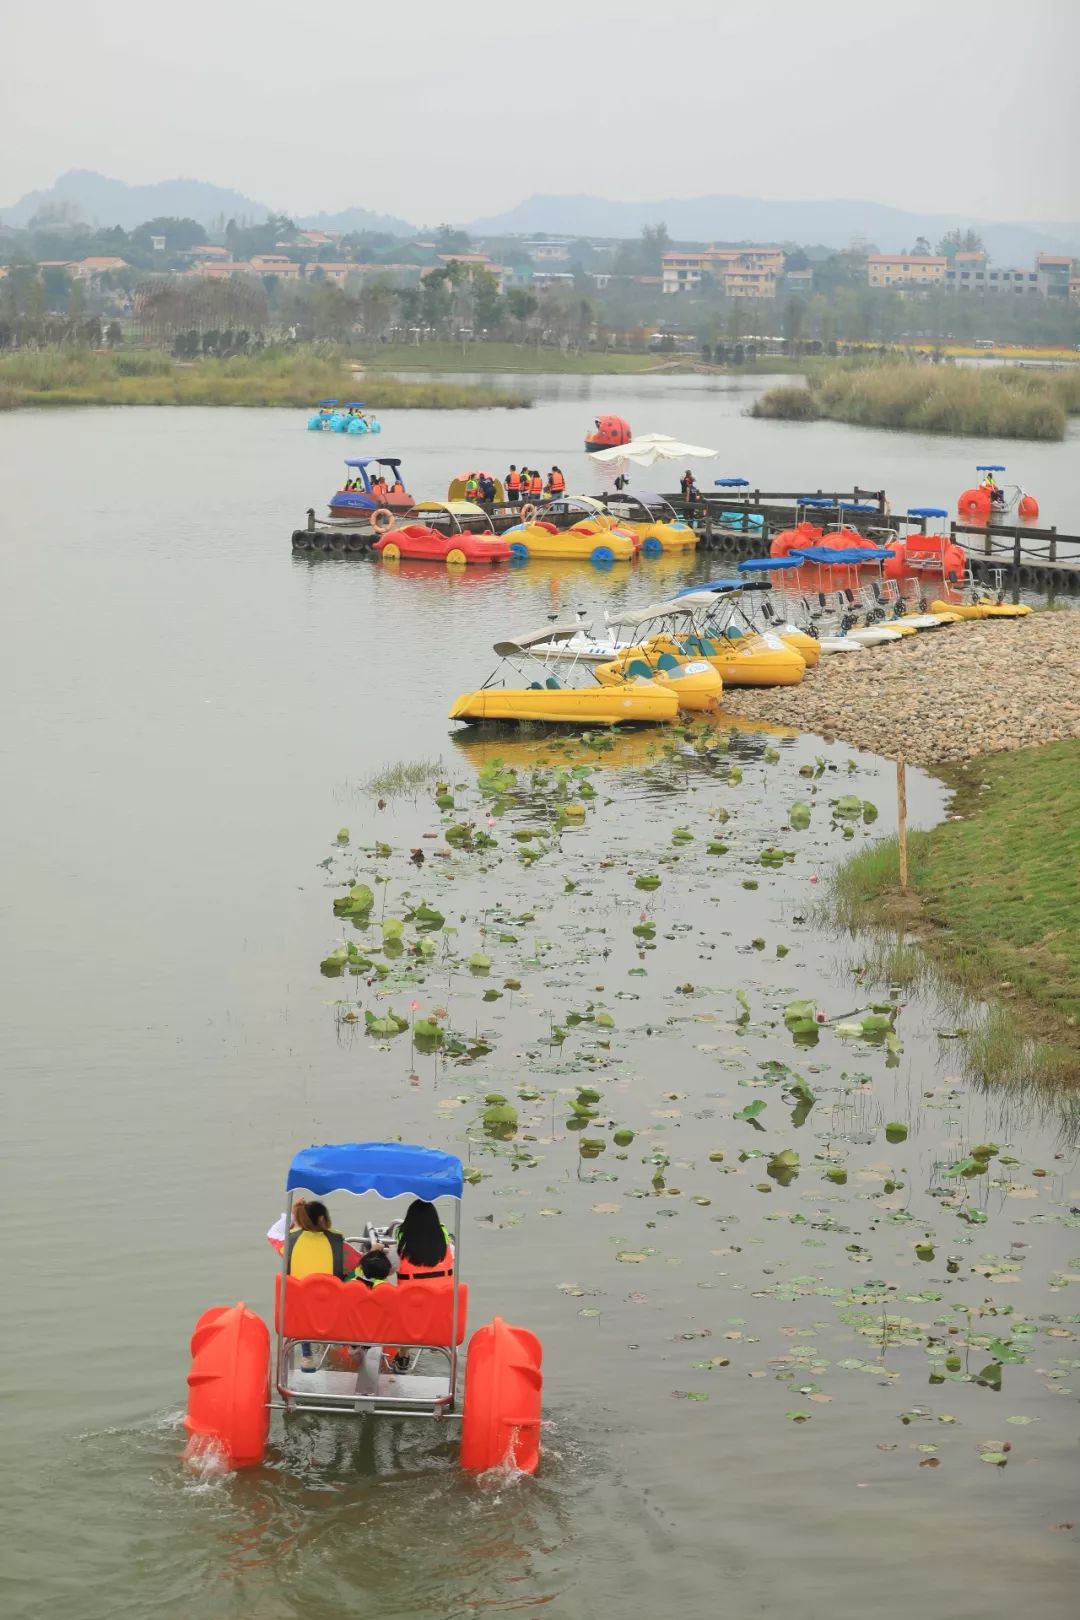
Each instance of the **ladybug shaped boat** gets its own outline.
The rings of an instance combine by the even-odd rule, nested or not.
[[[585,437],[585,452],[594,452],[624,445],[631,441],[632,433],[629,424],[621,417],[614,415],[606,415],[596,418],[594,431]]]

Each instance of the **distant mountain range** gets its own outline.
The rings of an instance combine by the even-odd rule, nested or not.
[[[536,195],[503,214],[477,219],[465,228],[478,236],[540,233],[595,237],[637,237],[643,226],[663,221],[674,241],[818,244],[831,249],[847,248],[856,239],[874,243],[882,252],[909,250],[920,234],[934,244],[951,227],[973,228],[981,235],[992,258],[1002,262],[1028,263],[1037,251],[1080,254],[1080,223],[1049,222],[1040,224],[988,221],[961,214],[914,213],[874,202],[853,200],[785,201],[726,195],[689,199],[664,199],[648,202],[624,202],[584,195]]]
[[[792,243],[839,250],[860,239],[888,252],[910,249],[921,234],[934,244],[951,227],[975,228],[997,262],[1027,264],[1039,250],[1080,255],[1080,222],[1013,223],[990,221],[959,214],[914,213],[874,202],[853,200],[779,201],[730,195],[629,203],[584,195],[537,195],[499,215],[478,219],[464,226],[471,234],[484,237],[545,233],[596,238],[636,238],[644,225],[664,222],[673,241]],[[0,223],[24,227],[42,208],[66,208],[83,223],[130,228],[158,216],[192,217],[207,226],[221,218],[258,222],[268,217],[268,206],[237,192],[198,180],[178,179],[134,186],[87,170],[73,170],[61,176],[52,187],[28,193],[12,206],[0,209]],[[355,206],[337,212],[297,216],[297,224],[330,232],[370,230],[410,237],[417,227],[402,219]]]
[[[155,217],[191,218],[206,226],[220,218],[256,223],[265,220],[271,212],[267,205],[237,192],[199,180],[177,179],[136,186],[86,170],[72,170],[61,176],[51,188],[29,192],[10,207],[0,208],[0,223],[23,228],[41,209],[67,209],[78,222],[105,227],[118,225],[127,230]],[[416,227],[401,219],[353,207],[339,213],[305,216],[296,222],[308,228],[342,232],[368,230],[408,236],[414,234]]]

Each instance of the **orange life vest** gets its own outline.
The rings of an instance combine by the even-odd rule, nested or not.
[[[435,1267],[414,1266],[405,1255],[399,1255],[398,1278],[399,1282],[410,1280],[424,1280],[449,1278],[453,1276],[454,1253],[452,1245],[448,1243],[443,1260]]]
[[[513,491],[520,491],[522,481],[519,473],[513,471],[508,474],[506,482],[507,489]]]
[[[560,471],[553,471],[550,476],[550,486],[552,493],[562,493],[565,489],[565,480]]]
[[[530,480],[529,491],[530,495],[539,496],[543,493],[543,483],[539,473],[534,473]]]

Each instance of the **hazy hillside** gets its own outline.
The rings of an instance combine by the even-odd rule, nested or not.
[[[952,226],[975,227],[998,263],[1028,264],[1039,250],[1080,254],[1080,223],[1048,222],[1044,225],[987,221],[968,216],[914,213],[872,202],[855,200],[781,201],[732,196],[628,202],[584,195],[536,195],[500,215],[476,220],[465,227],[478,236],[547,233],[604,238],[637,237],[643,225],[664,221],[673,240],[696,242],[797,242],[841,249],[860,239],[888,252],[910,249],[920,234],[933,242]],[[199,180],[173,179],[139,187],[86,170],[73,170],[61,176],[52,187],[30,193],[0,212],[0,222],[23,227],[42,208],[67,205],[85,224],[130,228],[157,216],[191,217],[206,225],[221,217],[254,222],[267,218],[268,206],[232,190]],[[298,224],[330,232],[373,231],[409,237],[416,228],[405,220],[354,205],[337,212],[295,216]]]
[[[41,208],[69,206],[82,223],[107,227],[118,225],[128,230],[153,217],[187,217],[206,225],[220,217],[242,219],[254,223],[265,219],[271,210],[265,204],[228,189],[201,180],[175,179],[147,185],[133,185],[86,170],[71,170],[46,189],[30,192],[9,207],[0,208],[0,223],[24,227]],[[372,230],[404,235],[413,234],[413,226],[400,219],[354,207],[333,215],[310,215],[296,221],[308,227],[332,231]]]
[[[636,237],[643,225],[664,221],[673,239],[691,241],[815,242],[838,250],[858,238],[875,243],[882,252],[909,249],[920,234],[934,242],[951,226],[975,227],[995,260],[1028,263],[1038,250],[1080,253],[1080,223],[1015,224],[985,221],[967,216],[913,213],[872,202],[854,200],[780,201],[733,196],[624,202],[583,195],[538,195],[501,214],[473,221],[466,228],[478,235],[530,234],[536,232],[603,237]]]

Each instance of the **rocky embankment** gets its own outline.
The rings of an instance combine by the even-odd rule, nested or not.
[[[901,751],[912,764],[927,765],[1080,737],[1080,611],[1037,612],[1018,620],[967,621],[854,654],[825,655],[798,688],[724,689],[723,708],[727,713],[792,725],[830,739],[839,738],[890,757]]]

